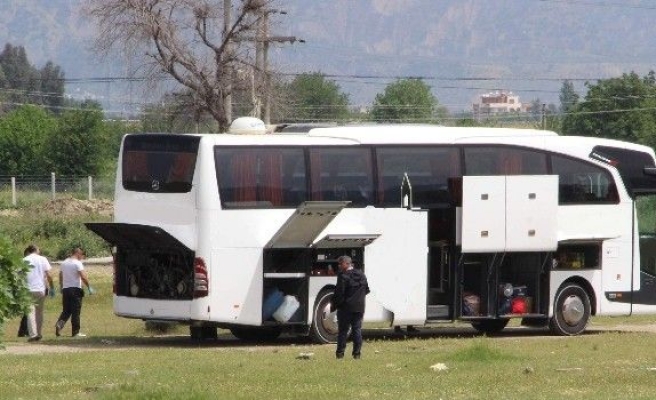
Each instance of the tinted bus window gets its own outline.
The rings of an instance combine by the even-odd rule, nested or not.
[[[512,147],[494,146],[478,147],[465,147],[465,161],[466,175],[482,176],[483,175],[538,175],[547,174],[547,159],[546,154],[542,152]]]
[[[590,157],[609,164],[615,167],[619,172],[628,193],[633,198],[641,194],[651,194],[655,192],[656,180],[656,176],[644,174],[644,167],[654,167],[654,160],[650,153],[633,150],[623,149],[605,146],[596,146],[591,153]]]
[[[182,136],[145,134],[126,136],[123,144],[122,165],[122,183],[125,190],[146,192],[169,193],[178,193],[189,192],[191,189],[200,138],[191,136]]]
[[[448,184],[460,175],[460,160],[458,148],[444,148],[435,147],[431,148],[397,147],[381,147],[376,150],[378,177],[377,185],[379,197],[378,205],[385,207],[397,207],[401,205],[401,184],[404,174],[407,173],[413,190],[413,206],[425,206],[454,203],[454,196],[452,192],[453,185]]]
[[[307,195],[304,153],[301,148],[251,147],[215,147],[215,162],[220,196],[223,208],[245,208],[296,207],[302,202],[307,200]]]
[[[617,190],[611,175],[604,169],[589,163],[561,156],[552,155],[551,159],[552,165],[552,173],[559,175],[559,204],[615,203],[619,201]]]
[[[328,147],[324,148],[311,148],[310,153],[311,185],[311,199],[316,201],[327,200],[352,201],[351,205],[362,205],[373,204],[373,176],[370,148]]]

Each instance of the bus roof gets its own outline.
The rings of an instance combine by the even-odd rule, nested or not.
[[[477,138],[506,137],[532,137],[559,136],[555,132],[531,129],[495,128],[467,127],[448,127],[432,125],[368,125],[364,126],[356,126],[321,128],[312,129],[307,135],[314,137],[327,137],[352,140],[362,144],[410,143],[455,143],[462,139]]]
[[[382,145],[392,144],[401,145],[446,144],[499,144],[531,147],[584,156],[595,146],[603,145],[645,152],[653,155],[653,149],[647,146],[628,142],[604,138],[575,136],[561,136],[552,131],[532,129],[472,127],[449,127],[434,125],[419,125],[399,124],[397,125],[356,125],[315,128],[306,133],[299,132],[292,134],[279,133],[261,134],[194,134],[206,138],[216,145],[293,145]]]

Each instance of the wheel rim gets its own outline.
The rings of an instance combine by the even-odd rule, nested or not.
[[[577,296],[571,295],[566,298],[563,303],[562,308],[562,316],[564,321],[570,326],[574,326],[580,323],[582,319],[585,314],[585,306],[581,298]]]
[[[330,312],[330,302],[326,302],[323,307],[320,311],[321,316],[319,321],[323,330],[327,333],[331,335],[338,335],[338,326],[336,312]]]

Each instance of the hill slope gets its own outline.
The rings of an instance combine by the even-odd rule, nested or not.
[[[318,2],[314,0],[280,0],[274,3],[289,14],[274,18],[273,34],[295,35],[307,41],[303,44],[274,46],[271,57],[280,70],[287,72],[321,71],[334,77],[343,88],[351,92],[352,102],[366,104],[391,80],[380,77],[409,76],[426,77],[442,103],[453,109],[465,108],[476,94],[495,89],[510,89],[521,95],[524,102],[537,97],[555,102],[563,78],[604,78],[635,70],[642,75],[656,65],[656,26],[651,22],[656,15],[656,5],[646,0],[626,0],[619,2],[536,0],[341,0]],[[124,69],[122,60],[101,64],[88,49],[95,28],[78,14],[82,0],[23,0],[19,2],[4,0],[6,4],[0,14],[0,41],[25,46],[31,59],[39,65],[50,59],[63,67],[67,78],[121,76]],[[94,92],[116,101],[124,89],[95,84],[84,87],[79,90]],[[576,83],[581,89],[583,80]]]

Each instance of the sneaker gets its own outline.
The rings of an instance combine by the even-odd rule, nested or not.
[[[42,336],[41,335],[37,335],[32,337],[31,337],[26,341],[31,342],[36,342],[41,340],[42,338]]]
[[[342,359],[344,358],[344,354],[342,353],[336,353],[336,358],[338,359]]]
[[[55,328],[55,333],[57,337],[61,336],[61,329],[63,329],[64,325],[63,321],[57,321]]]
[[[83,333],[78,333],[74,335],[72,336],[74,337],[87,337],[87,335]]]
[[[359,354],[353,354],[353,358],[356,359],[360,359],[361,357],[361,355]]]

